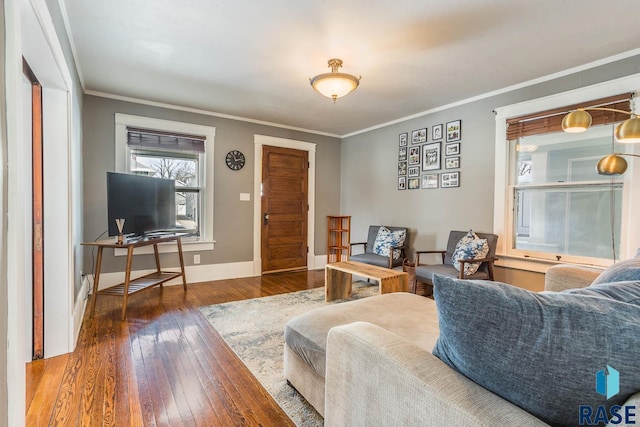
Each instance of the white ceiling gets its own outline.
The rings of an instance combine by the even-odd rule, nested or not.
[[[640,48],[640,27],[636,0],[203,0],[111,0],[107,1],[63,0],[77,63],[85,91],[148,100],[338,135],[347,134],[489,92],[559,72]],[[327,60],[334,57],[344,60],[342,71],[363,77],[358,89],[335,103],[312,90],[307,78],[328,71]]]

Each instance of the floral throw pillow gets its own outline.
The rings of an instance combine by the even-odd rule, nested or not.
[[[459,260],[465,259],[484,258],[488,254],[489,250],[487,239],[480,239],[471,229],[457,244],[452,257],[452,265],[460,272],[460,265]],[[465,263],[464,268],[464,275],[467,276],[474,274],[479,268],[481,263]]]
[[[393,231],[384,226],[380,226],[373,248],[373,253],[386,257],[390,256],[390,251],[392,246],[394,247],[403,246],[406,238],[406,230],[399,230]],[[393,260],[399,260],[401,255],[401,251],[397,249],[393,249]]]

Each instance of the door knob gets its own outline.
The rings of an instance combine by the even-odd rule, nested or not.
[[[263,221],[264,225],[267,225],[268,223],[269,218],[269,214],[267,213],[265,213],[263,217]]]

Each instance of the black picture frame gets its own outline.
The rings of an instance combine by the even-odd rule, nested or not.
[[[406,179],[408,179],[404,176],[400,176],[402,177],[398,177],[398,190],[405,190],[406,188]]]
[[[461,141],[461,120],[451,121],[446,123],[446,141],[448,142]]]
[[[444,169],[456,169],[460,168],[460,156],[455,156],[453,157],[445,157],[445,165]]]
[[[454,172],[448,172],[440,174],[440,184],[441,188],[451,188],[460,187],[460,171]]]
[[[405,161],[400,161],[402,162],[398,162],[398,176],[406,176],[407,172],[407,162]]]
[[[422,171],[426,171],[437,170],[441,169],[441,142],[433,142],[435,143],[424,144],[422,147]]]
[[[424,189],[435,189],[439,188],[439,174],[437,173],[432,173],[430,174],[423,174],[421,178],[421,188]]]
[[[408,167],[408,173],[407,175],[409,178],[414,177],[419,177],[420,175],[420,166],[418,165],[414,166],[412,166]]]
[[[428,128],[424,127],[426,128],[419,129],[412,131],[411,139],[411,143],[414,144],[418,144],[423,143],[427,141],[427,132]]]
[[[408,153],[407,147],[405,146],[401,147],[399,147],[398,156],[398,161],[407,161]]]
[[[407,186],[409,190],[419,189],[420,187],[420,177],[415,177],[413,178],[409,178],[408,180],[408,184]]]
[[[445,147],[445,156],[461,155],[460,154],[460,143],[454,143],[452,144],[446,144]]]
[[[402,147],[406,147],[408,144],[408,133],[406,132],[399,134],[399,146]]]
[[[443,124],[439,124],[432,127],[432,140],[435,141],[442,140],[443,138]]]
[[[412,146],[407,148],[409,148],[408,155],[408,165],[419,165],[421,160],[421,146],[417,145],[419,146]]]

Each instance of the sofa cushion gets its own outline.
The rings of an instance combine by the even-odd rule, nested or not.
[[[362,254],[351,255],[348,260],[352,261],[359,262],[367,264],[374,265],[386,268],[390,267],[389,266],[389,256],[383,256],[372,253],[360,253]]]
[[[567,294],[582,295],[609,298],[618,301],[640,306],[640,281],[625,281],[623,282],[601,283],[584,288],[567,290],[562,292]]]
[[[380,226],[376,239],[374,243],[373,252],[378,255],[389,257],[390,255],[391,247],[398,247],[403,246],[406,238],[406,230],[391,230],[384,226]],[[399,260],[402,252],[396,248],[393,252],[393,260]]]
[[[489,251],[487,239],[480,239],[471,229],[466,235],[459,240],[452,255],[452,264],[456,270],[460,271],[460,265],[459,261],[464,259],[485,258]],[[471,275],[477,271],[481,263],[465,263],[464,268],[464,275],[467,276]]]
[[[637,256],[627,260],[617,262],[606,269],[596,278],[592,284],[596,284],[613,282],[624,281],[635,281],[640,280],[640,257]]]
[[[459,276],[459,271],[454,268],[452,264],[434,264],[432,265],[420,265],[415,268],[416,277],[420,282],[432,283],[434,273],[435,274],[456,278]],[[466,279],[485,280],[490,278],[487,271],[479,270],[469,276],[465,276]]]
[[[285,327],[285,341],[287,346],[309,365],[311,369],[321,377],[325,377],[326,357],[326,341],[329,330],[335,326],[343,325],[358,321],[368,322],[379,326],[392,332],[422,348],[431,351],[438,336],[438,323],[435,305],[433,300],[409,293],[389,293],[352,301],[324,306],[299,315],[289,320]],[[418,318],[420,327],[415,327]]]
[[[608,410],[614,405],[619,405],[640,388],[640,333],[640,307],[604,297],[560,292],[547,292],[535,293],[503,283],[452,279],[441,276],[434,276],[434,295],[440,323],[440,336],[432,352],[450,366],[477,383],[552,425],[577,425],[580,405],[598,406],[603,404]],[[594,386],[597,372],[606,370],[608,365],[620,372],[620,392],[609,399],[597,393]]]

